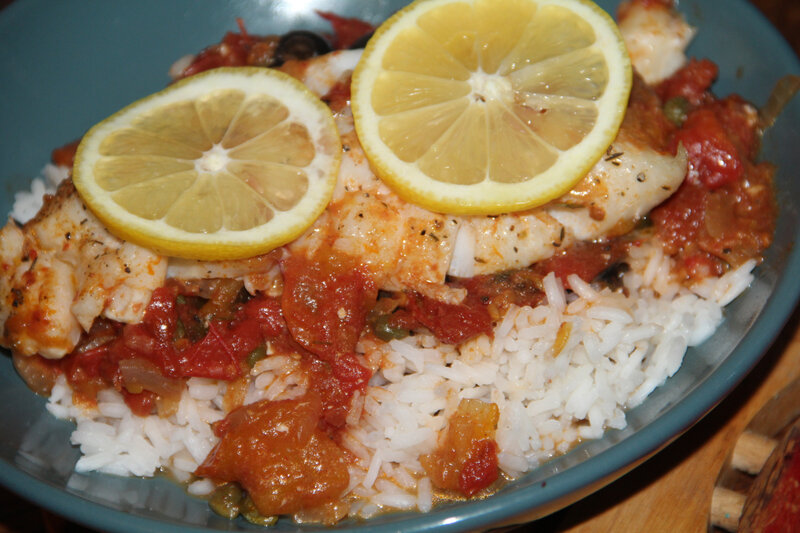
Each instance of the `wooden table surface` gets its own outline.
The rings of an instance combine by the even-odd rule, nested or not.
[[[567,508],[541,520],[515,529],[515,531],[532,530],[544,533],[632,532],[665,533],[701,532],[707,530],[712,491],[718,474],[736,439],[751,419],[768,400],[790,382],[800,377],[800,311],[795,311],[777,340],[758,365],[727,398],[698,424],[657,455],[617,481]],[[0,533],[90,533],[87,529],[46,512],[0,487]],[[800,55],[800,0],[750,0],[772,21]],[[0,8],[10,1],[0,0]]]

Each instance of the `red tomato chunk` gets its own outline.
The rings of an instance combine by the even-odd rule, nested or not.
[[[228,298],[227,303],[204,301],[185,292],[179,284],[171,284],[155,291],[141,324],[125,325],[99,319],[73,353],[56,363],[73,387],[85,401],[93,402],[98,390],[111,387],[121,392],[134,412],[141,415],[149,414],[166,400],[179,398],[183,380],[194,376],[229,381],[237,380],[249,370],[248,357],[269,340],[275,352],[295,354],[303,358],[312,386],[322,398],[323,420],[331,427],[342,427],[354,392],[364,389],[372,373],[361,365],[354,354],[355,343],[365,321],[357,318],[354,326],[338,345],[342,350],[317,349],[327,359],[323,360],[306,350],[292,338],[283,316],[280,300],[259,295],[238,303]],[[298,307],[301,303],[285,297],[283,302],[290,307]],[[206,324],[197,319],[204,312],[210,317]],[[332,333],[333,326],[322,329]]]
[[[712,61],[705,59],[701,60],[691,59],[688,64],[676,72],[673,76],[659,84],[656,91],[664,102],[677,97],[683,97],[691,104],[696,106],[701,104],[711,96],[708,92],[718,73],[718,68]]]
[[[733,183],[742,177],[744,170],[741,158],[735,146],[728,136],[722,124],[711,109],[701,108],[690,113],[682,127],[675,137],[673,143],[675,150],[680,143],[686,149],[689,156],[689,169],[686,180],[692,183],[699,183],[712,190],[726,184]]]
[[[452,344],[460,344],[482,333],[490,333],[492,328],[492,321],[487,306],[468,297],[463,303],[457,304],[445,303],[417,293],[409,293],[404,308],[394,313],[389,320],[391,326],[396,329],[412,330],[422,328],[426,328],[440,341]]]
[[[331,252],[320,252],[313,262],[299,255],[288,258],[283,264],[284,290],[281,301],[284,315],[292,335],[304,348],[329,362],[344,354],[353,353],[357,342],[365,326],[367,314],[374,304],[377,297],[377,288],[364,267],[345,257]]]
[[[348,455],[318,425],[323,406],[317,397],[310,396],[302,399],[281,401],[263,401],[238,408],[216,427],[216,433],[222,440],[195,473],[222,482],[238,482],[248,493],[260,513],[265,516],[294,513],[320,506],[336,499],[349,486]]]
[[[499,413],[498,407],[492,403],[486,403],[479,400],[465,399],[460,401],[458,408],[450,419],[444,438],[437,449],[432,453],[421,457],[420,461],[436,487],[460,492],[467,496],[471,496],[495,482],[499,475],[497,455],[497,445],[494,439]]]
[[[316,10],[316,14],[329,21],[334,31],[334,35],[331,38],[332,47],[335,49],[344,49],[349,48],[355,44],[362,38],[370,34],[375,27],[357,18],[348,18],[339,16],[334,13]]]
[[[651,213],[657,234],[665,245],[665,251],[676,258],[686,278],[700,279],[712,275],[719,275],[751,258],[758,258],[771,242],[776,218],[776,207],[772,183],[773,167],[766,163],[756,163],[753,159],[757,152],[759,134],[754,110],[739,97],[732,96],[721,100],[707,99],[702,105],[691,110],[672,140],[673,150],[680,144],[686,148],[689,158],[689,170],[686,179],[676,193]]]

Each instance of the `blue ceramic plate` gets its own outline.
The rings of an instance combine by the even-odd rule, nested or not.
[[[176,59],[219,40],[227,30],[236,30],[235,18],[241,16],[252,33],[279,33],[294,28],[330,31],[312,10],[323,9],[377,23],[401,6],[402,0],[225,0],[140,0],[134,2],[18,0],[0,12],[0,205],[0,212],[9,213],[14,191],[26,189],[48,159],[52,149],[79,137],[89,127],[130,102],[166,86],[168,66]],[[790,105],[764,139],[763,157],[778,164],[777,191],[781,211],[775,239],[751,289],[727,308],[727,320],[713,338],[699,348],[690,350],[680,371],[629,416],[626,430],[612,431],[535,470],[486,500],[441,506],[426,515],[404,513],[381,516],[366,522],[343,522],[339,529],[366,528],[372,531],[473,530],[544,515],[583,496],[614,479],[666,445],[704,415],[736,385],[761,357],[790,315],[800,291],[800,250],[793,247],[799,224],[800,184],[795,175],[800,166],[800,97]],[[230,522],[214,515],[203,501],[188,497],[180,487],[162,479],[132,479],[73,473],[78,451],[68,444],[72,425],[52,418],[44,409],[44,400],[33,395],[16,375],[7,356],[0,356],[0,482],[20,495],[73,520],[102,530],[136,532],[258,529],[241,520]],[[776,80],[787,73],[800,74],[798,59],[772,27],[745,0],[681,0],[681,10],[700,31],[690,51],[693,56],[713,58],[721,68],[716,93],[738,92],[757,105],[763,104]],[[278,531],[298,530],[293,523],[280,521]],[[618,1],[600,1],[601,5],[613,13]]]

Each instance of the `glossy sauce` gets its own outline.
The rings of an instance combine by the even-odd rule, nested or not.
[[[679,268],[686,278],[701,279],[710,275],[720,275],[752,258],[759,258],[772,241],[777,210],[772,183],[774,169],[770,164],[756,162],[759,135],[753,109],[737,95],[718,100],[708,92],[714,70],[705,62],[692,62],[660,86],[657,90],[666,95],[678,94],[689,98],[692,102],[685,119],[673,137],[671,145],[675,151],[679,144],[685,147],[689,156],[689,171],[684,182],[676,193],[651,213],[657,234],[665,245],[665,251],[676,258]]]
[[[225,482],[237,482],[246,490],[262,515],[292,514],[317,507],[336,499],[347,487],[349,479],[347,454],[318,425],[323,410],[320,400],[312,395],[298,400],[272,401],[266,400],[238,408],[228,415],[214,430],[221,439],[220,443],[196,471],[198,475]]]
[[[329,250],[322,250],[311,260],[300,255],[290,257],[283,263],[284,288],[281,301],[283,313],[292,336],[306,349],[326,361],[331,362],[340,356],[353,353],[357,342],[366,323],[367,314],[374,304],[377,297],[377,287],[365,267],[353,259]]]

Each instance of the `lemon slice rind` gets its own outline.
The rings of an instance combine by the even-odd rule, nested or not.
[[[295,239],[307,229],[325,209],[333,194],[341,158],[341,143],[331,111],[321,100],[297,80],[279,71],[255,67],[222,67],[187,78],[127,106],[91,128],[84,137],[76,153],[73,175],[75,186],[87,206],[116,236],[168,256],[205,260],[241,259],[265,253]],[[306,194],[292,209],[285,211],[275,210],[272,218],[264,224],[245,230],[220,229],[212,233],[192,232],[179,229],[161,220],[148,220],[131,213],[117,204],[111,196],[113,191],[104,190],[93,178],[93,167],[98,159],[101,144],[110,134],[130,125],[133,119],[147,111],[186,100],[198,99],[213,90],[235,89],[250,94],[266,94],[284,103],[290,112],[288,121],[295,121],[305,126],[316,149],[312,161],[303,168],[309,180]]]

